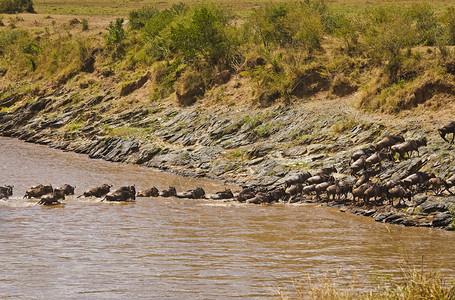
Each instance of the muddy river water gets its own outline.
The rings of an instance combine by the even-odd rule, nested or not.
[[[229,299],[233,298],[256,299],[273,298],[275,287],[290,288],[293,280],[309,275],[334,277],[335,282],[360,289],[368,289],[375,286],[375,278],[398,274],[404,257],[416,263],[423,261],[427,268],[440,268],[446,275],[455,277],[455,233],[426,228],[408,228],[377,223],[371,219],[340,212],[335,209],[311,205],[286,205],[264,206],[167,198],[138,198],[135,203],[105,203],[99,199],[67,198],[64,205],[48,207],[36,205],[37,200],[21,199],[27,187],[41,183],[56,186],[68,183],[76,186],[76,195],[87,189],[107,182],[116,186],[135,184],[138,191],[155,185],[160,190],[172,185],[181,191],[200,186],[210,193],[228,187],[222,182],[204,179],[187,178],[133,165],[120,164],[90,159],[83,155],[68,153],[8,138],[0,138],[0,185],[14,184],[14,196],[0,202],[0,298],[47,299],[73,298],[78,299],[167,299]]]

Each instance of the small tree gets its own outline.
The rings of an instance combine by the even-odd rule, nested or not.
[[[24,12],[35,13],[33,2],[32,0],[0,0],[0,13],[4,13],[11,14]]]
[[[124,22],[123,18],[117,18],[115,22],[110,22],[108,29],[108,33],[103,36],[106,42],[107,48],[112,54],[116,58],[122,55],[124,51],[124,47],[123,42],[126,36],[125,32],[123,28],[123,22]]]

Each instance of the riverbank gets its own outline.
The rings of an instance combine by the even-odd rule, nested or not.
[[[337,170],[335,177],[339,179],[355,180],[355,176],[350,175],[350,159],[353,152],[372,144],[388,134],[400,133],[407,139],[426,136],[428,145],[419,149],[420,153],[402,161],[384,160],[382,171],[375,176],[376,180],[401,179],[414,172],[424,170],[445,178],[455,171],[451,146],[443,141],[436,132],[439,122],[430,121],[434,116],[427,114],[418,120],[418,110],[400,118],[362,112],[352,107],[358,95],[354,94],[344,98],[327,99],[321,94],[311,101],[303,101],[295,105],[276,105],[265,108],[255,108],[248,105],[236,106],[223,105],[211,106],[201,102],[186,108],[178,108],[170,103],[161,102],[156,104],[138,105],[118,111],[111,110],[121,98],[112,91],[105,96],[90,97],[86,99],[77,99],[78,91],[59,90],[52,95],[37,97],[33,103],[27,101],[20,107],[21,98],[7,98],[1,103],[18,101],[14,112],[0,113],[1,134],[63,150],[86,154],[91,158],[142,165],[194,177],[204,177],[220,179],[242,185],[279,186],[287,179],[295,174],[306,171],[313,173],[320,168],[334,166]],[[373,217],[377,221],[410,226],[430,226],[452,230],[454,197],[448,194],[436,196],[431,192],[414,195],[411,202],[405,202],[400,208],[387,205],[360,205],[351,201],[339,202],[323,200],[324,205],[334,206],[344,211]],[[86,119],[83,126],[76,123],[82,118]],[[314,197],[308,197],[302,200],[312,202]],[[236,85],[235,78],[226,85]]]
[[[312,174],[324,167],[336,167],[335,179],[355,182],[357,174],[351,174],[351,155],[358,150],[372,145],[390,134],[402,135],[405,140],[426,138],[426,145],[406,158],[388,157],[376,169],[372,182],[400,180],[420,170],[448,180],[455,172],[452,146],[438,136],[437,129],[449,122],[455,114],[455,52],[451,38],[451,17],[455,10],[441,6],[436,10],[427,5],[413,5],[400,7],[375,5],[359,13],[359,19],[344,13],[335,14],[324,2],[310,2],[298,6],[288,3],[265,5],[240,18],[215,5],[191,7],[176,5],[164,10],[146,7],[131,12],[126,23],[121,17],[112,22],[107,18],[19,14],[7,19],[0,31],[0,62],[4,63],[0,69],[0,134],[68,151],[86,154],[91,158],[142,165],[189,176],[221,179],[238,184],[277,188],[293,175],[308,171]],[[387,201],[367,205],[349,200],[340,203],[318,198],[324,205],[337,206],[342,210],[373,217],[377,220],[397,224],[452,229],[454,198],[447,190],[437,196],[433,191],[414,192],[411,201],[401,201],[400,206],[386,205]],[[315,17],[316,29],[300,22],[310,15]],[[292,22],[289,31],[281,32],[279,24]],[[210,28],[210,36],[202,35],[200,28]],[[409,30],[400,35],[394,30],[405,28]],[[434,38],[433,32],[441,33],[441,40]],[[300,201],[316,201],[309,197],[303,197]],[[403,22],[410,22],[416,26],[402,26]],[[282,19],[271,21],[278,14]],[[194,37],[188,44],[187,36]]]

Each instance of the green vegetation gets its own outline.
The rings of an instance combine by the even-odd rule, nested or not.
[[[351,9],[341,9],[339,3],[329,5],[324,0],[307,0],[302,2],[269,2],[235,16],[229,8],[213,3],[190,6],[182,3],[164,7],[147,6],[130,11],[127,26],[122,18],[113,19],[102,35],[91,33],[87,39],[88,19],[82,19],[82,32],[71,32],[67,22],[66,33],[54,29],[32,30],[17,28],[18,23],[10,20],[10,28],[0,29],[0,65],[5,66],[2,72],[5,79],[13,81],[29,77],[56,85],[66,84],[79,74],[95,72],[95,68],[107,76],[115,75],[119,86],[134,82],[140,74],[150,73],[151,86],[149,93],[151,102],[166,99],[176,92],[179,105],[190,105],[219,83],[218,74],[237,74],[248,79],[253,87],[252,103],[264,107],[279,101],[289,103],[298,99],[306,99],[324,90],[334,96],[343,96],[360,89],[364,93],[359,105],[363,108],[393,112],[414,107],[430,98],[433,94],[454,91],[453,65],[455,61],[455,6],[435,6],[407,1],[402,2],[410,5],[372,5],[357,9],[354,15]],[[265,137],[273,129],[264,127],[258,130],[257,135]],[[337,132],[341,132],[353,126],[347,123],[333,129]]]
[[[0,0],[0,13],[6,13],[10,14],[17,13],[26,12],[33,13],[35,12],[33,2],[32,0]]]

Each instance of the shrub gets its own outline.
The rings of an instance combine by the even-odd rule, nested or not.
[[[0,13],[9,13],[7,14],[19,13],[24,12],[35,13],[33,2],[32,0],[0,0]]]
[[[170,37],[172,45],[174,49],[181,52],[187,61],[195,61],[204,60],[211,64],[215,65],[222,61],[226,61],[231,49],[231,45],[226,35],[225,29],[228,22],[228,18],[223,10],[216,6],[208,4],[194,10],[191,16],[187,22],[177,24],[175,27],[171,28],[171,33]]]
[[[125,32],[123,28],[123,22],[124,22],[123,18],[117,18],[115,22],[110,22],[108,29],[108,33],[103,36],[105,40],[107,48],[112,54],[114,58],[118,58],[124,54],[124,47],[123,42],[126,37]]]
[[[455,6],[450,6],[452,7],[448,7],[447,11],[444,12],[441,19],[443,25],[442,25],[444,29],[444,34],[449,45],[455,45]]]
[[[89,28],[89,23],[87,19],[83,18],[81,22],[82,24],[82,31],[87,31]]]
[[[316,50],[320,49],[323,34],[326,27],[320,12],[325,12],[325,5],[317,5],[312,1],[306,1],[301,3],[284,3],[268,4],[262,8],[254,11],[249,20],[248,24],[251,28],[254,39],[256,43],[261,43],[267,48],[278,46],[285,47],[303,48],[310,55]]]
[[[145,26],[146,22],[151,19],[160,12],[154,7],[146,6],[138,10],[134,10],[129,13],[129,21],[130,27],[132,30],[136,30],[141,28]]]

